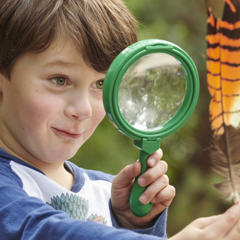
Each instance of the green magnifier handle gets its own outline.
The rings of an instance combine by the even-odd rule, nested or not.
[[[147,187],[141,187],[138,183],[138,179],[148,168],[147,164],[147,160],[150,154],[143,151],[140,151],[140,155],[139,159],[141,164],[141,172],[136,178],[131,191],[129,200],[130,208],[132,212],[135,216],[142,217],[146,215],[151,211],[152,207],[152,203],[144,204],[142,204],[139,200],[139,198],[143,193]]]

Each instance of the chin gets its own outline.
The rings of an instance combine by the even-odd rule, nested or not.
[[[67,152],[69,153],[65,153],[59,154],[54,158],[58,161],[59,161],[63,162],[72,158],[76,153],[77,152],[71,153]]]
[[[47,156],[45,156],[45,162],[51,163],[58,162],[63,162],[72,158],[76,153],[78,149],[76,150],[66,151],[68,150],[59,149],[61,150],[51,151],[53,152],[48,152]]]
[[[83,144],[83,142],[79,143],[71,144],[62,144],[51,148],[45,149],[45,155],[44,159],[48,162],[63,162],[70,159],[75,156],[78,151]],[[41,159],[43,156],[44,155],[41,155]]]

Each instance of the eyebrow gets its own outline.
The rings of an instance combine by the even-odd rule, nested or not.
[[[57,66],[58,65],[63,66],[72,65],[73,63],[65,61],[61,59],[55,59],[57,60],[50,61],[43,64],[43,66]]]

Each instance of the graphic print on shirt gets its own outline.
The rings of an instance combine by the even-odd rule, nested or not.
[[[63,194],[62,192],[61,196],[53,196],[50,203],[47,203],[52,207],[57,210],[61,210],[67,213],[70,217],[74,219],[78,219],[84,221],[91,221],[96,222],[102,224],[106,224],[107,221],[101,216],[96,215],[98,214],[90,214],[89,216],[89,204],[87,200],[75,194],[67,194],[69,193]]]

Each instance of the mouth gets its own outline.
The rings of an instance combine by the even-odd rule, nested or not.
[[[65,130],[60,129],[52,127],[53,130],[56,135],[63,138],[72,139],[77,139],[81,137],[83,135],[80,133],[75,133],[69,132]]]

